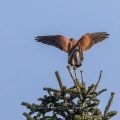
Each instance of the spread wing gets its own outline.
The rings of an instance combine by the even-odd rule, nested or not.
[[[82,36],[80,40],[80,44],[82,48],[83,51],[85,51],[92,47],[94,45],[98,43],[99,42],[101,42],[107,38],[108,38],[109,34],[105,32],[97,32],[95,33],[87,33]]]
[[[38,42],[44,43],[45,44],[54,46],[66,52],[68,52],[68,45],[70,41],[64,36],[60,35],[53,35],[49,36],[39,36],[35,37],[35,40]]]

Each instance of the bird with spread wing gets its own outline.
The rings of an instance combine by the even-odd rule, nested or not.
[[[77,40],[73,38],[67,39],[65,36],[61,35],[57,35],[43,36],[39,36],[35,37],[35,40],[38,42],[44,43],[45,44],[54,46],[67,53],[68,53],[68,62],[71,66],[75,66],[77,67],[81,66],[81,64],[83,60],[83,52],[87,50],[99,42],[101,42],[107,38],[108,38],[109,34],[105,32],[96,32],[94,33],[87,33],[82,36],[79,40]]]

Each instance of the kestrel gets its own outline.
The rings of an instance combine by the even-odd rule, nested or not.
[[[67,53],[68,53],[68,62],[71,66],[75,66],[77,67],[81,66],[81,62],[83,61],[83,52],[86,51],[94,45],[98,43],[99,42],[101,42],[107,38],[108,38],[109,34],[105,32],[96,32],[94,33],[88,33],[84,34],[81,38],[77,40],[73,38],[67,39],[65,36],[61,35],[57,35],[43,36],[39,36],[35,37],[35,40],[38,42],[44,43],[45,44],[54,46]]]

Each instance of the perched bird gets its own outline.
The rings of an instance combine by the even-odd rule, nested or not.
[[[43,36],[39,36],[35,37],[35,40],[38,42],[44,43],[45,44],[54,46],[67,53],[68,53],[68,62],[71,66],[75,66],[77,67],[81,66],[81,62],[83,61],[83,52],[87,50],[97,43],[102,41],[106,39],[107,37],[108,39],[109,34],[105,32],[97,32],[93,33],[88,33],[84,34],[81,38],[77,40],[73,38],[67,39],[65,36],[61,35],[57,35]]]

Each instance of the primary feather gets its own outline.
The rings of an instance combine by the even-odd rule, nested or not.
[[[38,42],[40,42],[45,44],[54,46],[66,52],[68,52],[68,45],[70,41],[64,36],[60,35],[52,35],[50,36],[38,36],[34,39]]]

